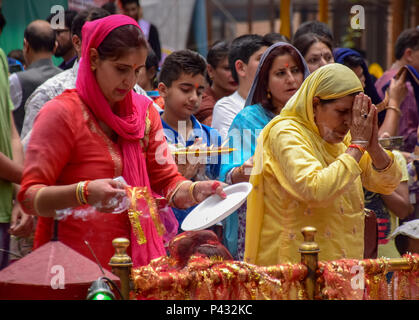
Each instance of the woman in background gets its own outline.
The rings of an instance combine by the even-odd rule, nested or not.
[[[293,44],[300,52],[303,56],[308,66],[310,73],[312,73],[320,67],[334,62],[333,51],[333,47],[331,41],[326,38],[316,34],[312,33],[306,33],[299,36],[293,40]]]
[[[232,77],[228,59],[230,44],[227,42],[223,41],[214,44],[207,54],[207,81],[209,85],[203,93],[201,105],[199,110],[195,115],[199,122],[209,126],[211,126],[213,109],[216,102],[220,99],[233,93],[237,90],[237,84]]]

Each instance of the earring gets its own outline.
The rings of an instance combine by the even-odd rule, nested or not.
[[[269,101],[271,98],[271,94],[269,90],[267,92],[267,97]]]

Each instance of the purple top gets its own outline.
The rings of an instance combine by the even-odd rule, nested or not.
[[[413,152],[416,144],[417,138],[417,130],[419,123],[419,115],[414,93],[413,88],[410,82],[406,82],[408,92],[400,107],[402,114],[400,118],[399,129],[398,133],[400,136],[404,136],[404,144],[401,151]],[[376,82],[375,85],[378,93],[383,100],[384,94],[381,89],[395,76],[399,69],[394,68],[386,71]]]

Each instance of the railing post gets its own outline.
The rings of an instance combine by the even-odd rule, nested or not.
[[[112,268],[112,272],[120,278],[121,286],[121,291],[124,301],[129,299],[130,290],[131,272],[132,262],[131,258],[126,251],[130,243],[129,239],[123,238],[117,238],[112,241],[112,243],[115,249],[115,254],[110,260],[109,264]]]
[[[318,244],[314,241],[315,233],[317,232],[316,228],[312,227],[304,227],[301,231],[304,238],[304,242],[300,246],[299,251],[301,255],[301,263],[307,266],[308,272],[305,282],[306,291],[310,300],[314,300],[316,292],[316,271],[318,267],[318,253],[320,252]]]

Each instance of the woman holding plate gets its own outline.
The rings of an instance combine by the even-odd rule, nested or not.
[[[46,104],[39,114],[35,122],[31,139],[27,148],[24,172],[18,199],[27,213],[39,216],[35,239],[35,249],[52,238],[53,220],[57,210],[67,210],[71,214],[58,222],[58,240],[87,257],[93,259],[91,252],[85,242],[89,243],[102,266],[109,268],[108,263],[114,252],[112,240],[117,237],[131,238],[129,253],[132,257],[134,266],[147,265],[150,260],[166,254],[162,238],[155,219],[155,206],[153,196],[160,194],[167,198],[170,204],[182,208],[187,208],[214,194],[226,197],[219,182],[213,181],[193,183],[180,175],[169,152],[157,153],[159,149],[168,150],[166,141],[162,136],[162,127],[159,115],[148,98],[132,92],[140,70],[145,67],[148,44],[136,21],[124,15],[112,15],[84,24],[82,31],[83,37],[82,52],[75,90],[66,91]],[[113,214],[127,194],[126,185],[113,179],[121,175],[129,185],[141,191],[144,197],[136,203],[135,219],[131,220],[127,213]],[[86,209],[90,213],[79,218],[73,213]]]

